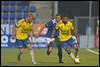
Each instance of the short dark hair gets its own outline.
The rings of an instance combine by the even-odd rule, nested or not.
[[[33,16],[33,15],[30,11],[27,15],[27,16],[31,16],[29,15]]]
[[[63,17],[69,17],[69,15],[68,14],[64,14]]]
[[[56,16],[61,16],[61,14],[56,14]]]

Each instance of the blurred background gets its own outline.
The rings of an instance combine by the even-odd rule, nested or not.
[[[59,13],[59,14],[63,15],[62,16],[67,14],[69,15],[71,20],[74,24],[77,31],[80,37],[80,48],[99,48],[99,39],[98,41],[99,37],[97,33],[96,35],[97,31],[97,25],[98,27],[97,20],[99,24],[99,1],[1,1],[1,47],[15,48],[15,45],[11,45],[14,44],[15,40],[12,40],[11,35],[11,29],[14,24],[20,19],[22,18],[26,18],[28,12],[32,12],[34,16],[34,18],[33,23],[35,24],[40,19],[43,23],[47,23],[52,17],[53,19],[55,15]],[[45,40],[45,34],[44,34],[38,38],[35,38],[33,35],[33,45],[34,43],[33,47],[47,47]],[[54,48],[57,46],[53,45]],[[46,31],[45,29],[44,32]]]

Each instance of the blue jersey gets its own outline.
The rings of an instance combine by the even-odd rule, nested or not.
[[[56,24],[55,19],[52,19],[46,24],[45,25],[48,29],[46,36],[49,37],[53,36],[52,35],[53,29],[55,28]],[[58,31],[56,30],[55,34],[54,32],[54,37],[57,37],[58,35]]]

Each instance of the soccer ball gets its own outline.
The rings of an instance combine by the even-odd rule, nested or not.
[[[80,64],[79,58],[75,58],[74,61],[75,64]]]

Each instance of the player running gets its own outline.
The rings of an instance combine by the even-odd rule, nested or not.
[[[76,60],[77,57],[78,59],[77,58],[78,63],[80,63],[79,59],[78,54],[78,48],[77,44],[76,46],[72,37],[72,34],[75,35],[75,36],[77,39],[78,42],[78,38],[76,32],[72,23],[69,19],[68,16],[64,16],[66,17],[63,17],[63,22],[60,22],[56,24],[56,30],[59,30],[59,34],[58,39],[59,37],[61,48],[62,46],[65,50],[74,61]],[[75,57],[72,52],[70,50],[71,47],[75,47],[74,48],[76,51],[75,55],[76,53]],[[59,57],[60,62],[62,62],[62,56]],[[74,44],[75,45],[73,45],[73,44]],[[77,62],[75,62],[75,63],[76,63]]]
[[[60,50],[59,44],[60,44],[58,39],[58,35],[59,35],[58,31],[55,30],[56,23],[60,21],[61,21],[61,17],[58,13],[55,18],[56,19],[52,19],[45,25],[48,29],[46,36],[47,36],[47,37],[46,41],[48,45],[47,51],[47,55],[51,55],[50,54],[52,51],[52,46],[53,42],[57,44],[56,45],[58,48],[58,55],[59,53],[59,48]]]
[[[27,18],[26,19],[22,19],[17,22],[12,29],[12,38],[14,38],[15,36],[16,40],[16,45],[17,45],[19,49],[18,55],[17,58],[19,62],[21,58],[22,53],[23,55],[24,48],[28,47],[26,48],[28,48],[30,52],[30,56],[33,64],[36,64],[34,57],[33,51],[32,48],[32,42],[30,40],[31,38],[32,40],[33,33],[32,29],[33,25],[32,23],[33,15],[30,13],[29,13]],[[28,35],[29,32],[30,35]],[[28,38],[30,37],[30,39]]]

